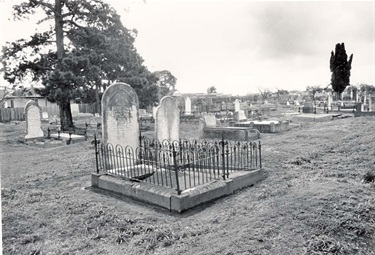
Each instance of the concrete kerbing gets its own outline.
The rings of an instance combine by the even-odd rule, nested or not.
[[[92,173],[91,177],[92,187],[101,189],[132,198],[136,200],[159,206],[174,212],[180,213],[204,203],[218,199],[218,198],[232,194],[237,190],[250,186],[265,178],[265,173],[264,169],[257,169],[259,170],[245,171],[241,171],[230,173],[230,178],[223,180],[215,180],[210,182],[184,191],[179,195],[177,193],[174,189],[159,186],[143,182],[133,182],[109,175],[103,174]]]

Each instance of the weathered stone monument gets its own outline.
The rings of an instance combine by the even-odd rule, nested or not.
[[[368,107],[368,111],[372,111],[372,98],[370,93],[369,95],[369,99],[368,102],[369,100]]]
[[[179,140],[179,135],[180,115],[180,111],[174,99],[170,96],[166,96],[161,99],[160,104],[156,112],[155,129],[156,133],[156,137],[159,141],[168,140],[168,141]]]
[[[102,98],[102,126],[103,144],[111,143],[114,147],[117,144],[121,145],[125,149],[126,146],[131,146],[135,150],[139,145],[139,121],[138,110],[139,104],[137,95],[130,85],[123,83],[117,83],[108,87],[105,91]]]
[[[330,94],[328,95],[327,106],[328,110],[332,110],[332,94]]]
[[[26,121],[26,132],[25,139],[37,138],[45,136],[44,135],[44,133],[41,127],[42,111],[38,104],[34,101],[32,100],[27,103],[25,107]]]
[[[188,96],[185,100],[185,113],[186,115],[190,115],[191,113],[191,100]]]
[[[234,111],[236,112],[240,111],[240,103],[238,99],[237,98],[234,102],[234,109],[235,107]]]
[[[311,98],[312,97],[307,97],[306,96],[305,101],[303,108],[302,107],[303,113],[314,113],[314,109],[313,102]]]
[[[205,127],[209,128],[213,128],[217,126],[216,117],[213,115],[205,115],[204,117],[203,115],[204,124],[205,122]]]
[[[241,110],[237,112],[234,112],[233,116],[233,120],[237,122],[242,121],[248,120],[247,119],[245,113],[245,111],[243,110]]]
[[[80,113],[79,112],[79,105],[75,103],[70,105],[71,109],[71,113],[74,114]]]

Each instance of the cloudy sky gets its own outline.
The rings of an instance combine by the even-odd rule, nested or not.
[[[265,1],[140,1],[108,1],[122,17],[123,24],[128,28],[139,30],[135,45],[138,51],[145,60],[145,64],[151,71],[168,70],[177,78],[177,89],[181,92],[205,92],[209,86],[215,86],[220,93],[244,94],[266,88],[271,89],[303,90],[309,85],[327,86],[330,82],[329,58],[337,43],[344,42],[348,55],[354,54],[352,67],[351,84],[374,84],[375,25],[374,1],[321,1],[317,2]],[[3,21],[12,30],[2,29],[1,34],[2,38],[1,43],[20,37],[32,29],[26,28],[25,23],[8,23],[11,21]],[[4,7],[1,11],[9,16],[10,12]],[[17,25],[21,29],[14,29]],[[3,20],[6,15],[2,15]]]

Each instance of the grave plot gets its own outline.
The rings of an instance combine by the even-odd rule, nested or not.
[[[95,139],[96,165],[96,173],[92,175],[92,185],[96,187],[112,191],[137,199],[163,207],[172,211],[181,212],[197,205],[231,193],[235,190],[251,185],[263,178],[263,172],[261,158],[261,147],[260,142],[228,141],[224,140],[218,141],[195,141],[182,140],[170,142],[168,140],[160,141],[156,139],[151,140],[143,138],[140,143],[141,147],[133,148],[127,145],[124,149],[121,145],[103,144]]]
[[[155,110],[155,134],[157,138],[153,140],[141,138],[138,111],[138,99],[136,93],[128,84],[118,83],[107,88],[102,99],[103,141],[94,140],[95,148],[96,172],[92,174],[92,186],[101,189],[113,192],[162,207],[172,211],[181,212],[200,204],[232,193],[236,190],[253,184],[264,177],[261,161],[261,145],[254,141],[232,142],[227,140],[215,141],[189,141],[180,139],[180,111],[172,97],[167,96],[161,99],[159,106]]]

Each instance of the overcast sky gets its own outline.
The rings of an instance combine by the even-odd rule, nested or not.
[[[245,94],[249,92],[257,92],[257,87],[273,89],[303,90],[309,85],[328,85],[330,81],[329,58],[337,43],[345,42],[347,54],[354,54],[352,67],[351,84],[374,84],[375,28],[374,1],[352,2],[347,1],[301,2],[279,1],[166,1],[106,1],[117,9],[125,26],[130,29],[134,28],[139,31],[135,46],[151,71],[168,70],[177,78],[177,89],[181,92],[205,92],[209,86],[215,86],[220,93]],[[28,27],[33,22],[12,24],[6,21],[2,24],[13,29],[2,29],[1,34],[2,38],[1,43],[21,37],[34,29]],[[2,12],[10,16],[10,9],[2,8]]]

